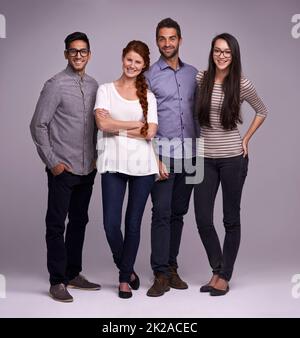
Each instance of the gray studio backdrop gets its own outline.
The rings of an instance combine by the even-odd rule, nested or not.
[[[297,27],[291,30],[296,24],[291,21],[294,14],[300,13],[300,0],[244,0],[185,0],[146,1],[140,0],[55,0],[49,1],[27,0],[0,0],[0,12],[5,18],[6,38],[0,38],[0,100],[1,122],[0,144],[1,158],[0,192],[1,196],[0,211],[0,275],[36,275],[47,280],[44,222],[47,198],[46,175],[30,136],[29,125],[40,92],[44,82],[65,67],[63,40],[67,34],[77,30],[86,32],[91,39],[92,57],[87,70],[100,84],[118,78],[121,70],[121,50],[130,39],[141,39],[149,44],[153,63],[159,56],[155,43],[155,26],[162,18],[170,16],[180,23],[183,35],[183,44],[180,51],[182,59],[200,69],[206,69],[210,42],[214,35],[226,31],[236,36],[240,42],[244,74],[255,84],[258,92],[269,109],[269,115],[265,123],[251,141],[249,170],[242,202],[242,240],[234,278],[241,274],[259,275],[260,271],[280,267],[288,280],[300,270],[299,238],[300,234],[298,214],[300,198],[299,188],[300,184],[298,146],[300,122],[299,100],[300,56],[300,40]],[[90,222],[87,229],[84,256],[85,272],[96,275],[101,282],[101,274],[111,274],[116,282],[117,275],[103,231],[100,186],[100,177],[98,174],[90,207]],[[197,282],[200,275],[203,281],[209,276],[209,266],[197,232],[192,203],[186,217],[179,262],[180,267],[186,278]],[[150,278],[150,236],[151,204],[149,200],[142,224],[142,238],[136,265],[136,270]],[[221,197],[219,193],[215,211],[216,228],[223,235]],[[254,112],[248,105],[243,104],[244,124],[241,128],[242,134],[254,116]]]

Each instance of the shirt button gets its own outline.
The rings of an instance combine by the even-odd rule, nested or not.
[[[179,99],[182,101],[182,98]]]

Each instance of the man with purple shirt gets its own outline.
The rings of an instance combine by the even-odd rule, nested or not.
[[[158,129],[156,141],[157,150],[160,160],[160,180],[155,183],[151,193],[153,206],[152,211],[151,238],[151,265],[155,276],[154,283],[146,294],[153,297],[161,296],[172,287],[176,289],[187,289],[188,285],[179,276],[177,272],[177,261],[183,225],[183,216],[187,213],[193,184],[187,184],[186,179],[190,171],[186,170],[186,163],[195,159],[195,151],[196,129],[193,116],[194,102],[196,87],[195,77],[198,72],[194,67],[182,62],[179,58],[179,47],[182,41],[180,26],[173,19],[167,18],[158,23],[156,30],[156,40],[161,56],[159,60],[151,66],[146,75],[149,87],[156,97],[158,109]]]

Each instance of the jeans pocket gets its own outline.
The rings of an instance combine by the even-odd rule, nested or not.
[[[244,157],[242,157],[242,169],[241,167],[242,172],[242,176],[245,177],[247,176],[248,171],[248,167],[249,159],[248,154]]]
[[[64,170],[59,174],[54,176],[55,178],[59,178],[62,177],[67,173],[69,173],[65,170]]]

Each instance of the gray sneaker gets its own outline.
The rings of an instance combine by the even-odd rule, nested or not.
[[[80,273],[78,276],[71,280],[70,280],[68,285],[66,287],[79,289],[86,290],[100,290],[101,288],[102,287],[98,284],[90,282],[82,275]]]
[[[71,296],[63,283],[58,284],[50,286],[49,294],[54,300],[62,302],[73,302],[73,297]]]

